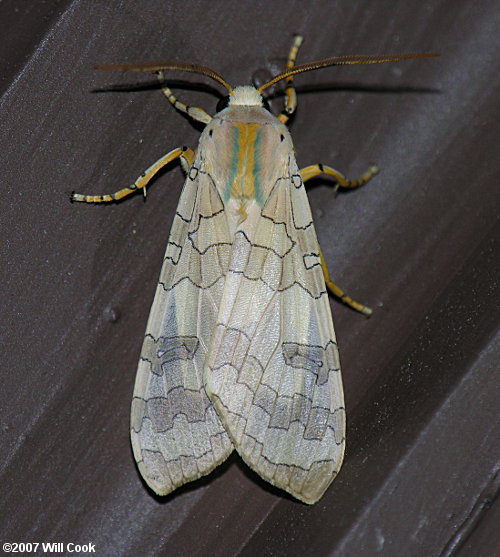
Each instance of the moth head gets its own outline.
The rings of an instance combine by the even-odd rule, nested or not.
[[[229,106],[250,106],[263,107],[263,102],[262,96],[257,89],[252,86],[238,86],[233,89],[233,93],[229,97]]]

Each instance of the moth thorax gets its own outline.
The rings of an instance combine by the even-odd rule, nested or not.
[[[234,88],[233,93],[230,97],[229,102],[229,106],[241,105],[246,106],[263,106],[262,97],[260,93],[254,87],[250,86],[238,86]]]

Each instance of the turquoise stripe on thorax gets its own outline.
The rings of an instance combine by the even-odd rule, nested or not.
[[[232,126],[233,137],[232,144],[232,156],[228,176],[228,180],[224,192],[223,197],[223,201],[227,203],[231,195],[231,191],[235,178],[237,170],[238,163],[239,147],[239,139],[240,135],[239,130],[237,126]]]
[[[254,148],[253,157],[254,155],[253,166],[254,188],[255,194],[255,198],[259,206],[263,207],[264,201],[262,195],[260,179],[261,166],[260,163],[260,146],[262,134],[262,130],[259,128],[257,131],[253,146]]]

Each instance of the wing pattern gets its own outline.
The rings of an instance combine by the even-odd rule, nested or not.
[[[286,130],[280,125],[233,124],[219,117],[203,132],[196,160],[190,170],[176,214],[146,332],[134,391],[131,432],[134,454],[143,477],[158,494],[165,495],[181,485],[210,472],[236,448],[246,463],[266,480],[307,503],[317,502],[337,474],[344,456],[345,414],[338,353],[328,298],[320,262],[319,248],[305,191]],[[266,159],[281,148],[278,166]]]
[[[144,479],[157,494],[165,495],[181,485],[206,474],[227,458],[233,448],[230,440],[203,387],[203,370],[211,335],[215,325],[229,260],[231,245],[222,201],[209,175],[200,172],[196,160],[189,172],[175,217],[147,328],[138,368],[131,413],[131,436],[134,455]]]
[[[207,357],[206,370],[207,391],[235,447],[246,462],[265,479],[309,504],[317,501],[334,478],[341,465],[344,450],[345,416],[339,360],[328,298],[320,264],[318,245],[307,198],[294,158],[290,154],[287,175],[277,180],[262,210],[246,219],[236,231],[215,331]],[[238,310],[233,310],[236,299]]]

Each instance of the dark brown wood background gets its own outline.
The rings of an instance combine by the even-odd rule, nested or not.
[[[1,110],[1,376],[0,542],[94,542],[97,556],[403,556],[494,555],[498,544],[499,505],[496,497],[499,452],[499,241],[498,100],[500,16],[496,0],[381,1],[363,0],[207,2],[65,1],[24,2],[5,0],[0,4]],[[298,77],[299,107],[291,126],[300,166],[322,161],[356,177],[374,160],[382,171],[366,188],[334,198],[328,180],[317,180],[308,188],[318,235],[335,279],[358,299],[375,308],[370,321],[331,300],[343,365],[348,421],[347,455],[340,475],[317,506],[308,507],[267,486],[234,457],[218,471],[164,499],[155,498],[140,480],[129,446],[128,421],[136,364],[170,226],[183,181],[182,171],[174,164],[149,187],[147,202],[140,195],[114,206],[70,205],[69,192],[104,193],[125,186],[164,153],[180,145],[195,147],[200,128],[173,110],[161,96],[151,77],[94,72],[93,64],[164,59],[210,65],[234,85],[281,69],[294,31],[306,36],[299,62],[340,54],[439,51],[441,58],[359,68],[331,68]],[[202,78],[178,75],[176,91],[184,99],[214,112],[220,89]]]

